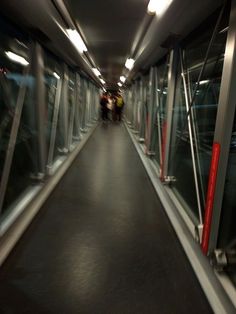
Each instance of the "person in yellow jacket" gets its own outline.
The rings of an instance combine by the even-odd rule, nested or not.
[[[122,95],[119,93],[118,93],[115,100],[115,105],[116,121],[118,117],[118,121],[121,121],[122,116],[122,112],[125,104],[124,105],[124,101]]]

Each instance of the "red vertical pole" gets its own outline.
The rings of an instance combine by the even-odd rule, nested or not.
[[[202,241],[201,245],[203,253],[206,255],[208,251],[209,242],[211,227],[212,217],[213,207],[215,192],[216,183],[218,167],[220,154],[220,144],[218,143],[214,143],[213,145],[212,152],[212,156],[208,183],[207,198],[205,208],[204,224],[203,229],[203,234]]]

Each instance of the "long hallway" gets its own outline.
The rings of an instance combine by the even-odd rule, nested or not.
[[[101,124],[97,128],[64,177],[60,182],[6,261],[0,271],[0,314],[20,313],[111,314],[192,313],[213,313],[171,226],[157,197],[124,125]]]

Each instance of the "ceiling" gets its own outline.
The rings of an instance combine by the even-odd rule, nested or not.
[[[196,1],[182,0],[173,0],[170,6],[162,16],[151,16],[147,14],[147,7],[149,0],[39,0],[21,0],[19,6],[19,0],[0,0],[0,12],[5,15],[14,23],[22,27],[56,55],[64,60],[71,66],[76,67],[87,75],[101,86],[101,82],[92,71],[93,65],[98,68],[107,84],[107,89],[118,89],[117,83],[121,75],[126,74],[128,82],[157,62],[167,52],[170,47],[163,47],[163,42],[168,42],[168,38],[177,35],[178,40],[182,40],[205,19],[221,5],[223,0],[200,0]],[[79,29],[88,49],[88,53],[79,54],[66,35],[64,30],[69,27],[74,29],[74,25]],[[127,57],[133,57],[135,61],[134,68],[130,71],[126,70],[124,66]]]
[[[136,34],[142,22],[147,14],[146,11],[149,0],[121,0],[117,1],[111,0],[85,0],[63,0],[72,18],[83,34],[86,41],[89,52],[100,71],[107,84],[107,87],[112,89],[117,87],[117,83],[122,73],[126,59],[130,56],[131,46],[134,40]]]

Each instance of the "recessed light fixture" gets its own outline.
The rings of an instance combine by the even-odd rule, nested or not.
[[[172,0],[150,0],[148,5],[147,12],[152,15],[154,14],[159,15],[161,15],[168,7],[171,4]]]
[[[54,77],[59,80],[60,78],[60,76],[55,72],[53,72]]]
[[[66,31],[68,37],[72,43],[80,53],[86,52],[87,50],[87,48],[80,35],[76,30],[68,29]]]
[[[25,58],[21,56],[10,51],[6,51],[5,53],[9,59],[24,66],[27,66],[29,63]]]
[[[125,67],[130,70],[133,68],[135,61],[134,59],[130,58],[129,58],[126,60]]]
[[[120,80],[123,84],[126,80],[126,77],[124,76],[120,76]]]
[[[120,88],[122,85],[119,81],[117,84]]]
[[[200,85],[208,84],[209,82],[209,80],[203,80],[199,82],[199,86]]]
[[[100,71],[96,68],[93,68],[93,72],[94,72],[96,76],[101,76],[101,75]]]

